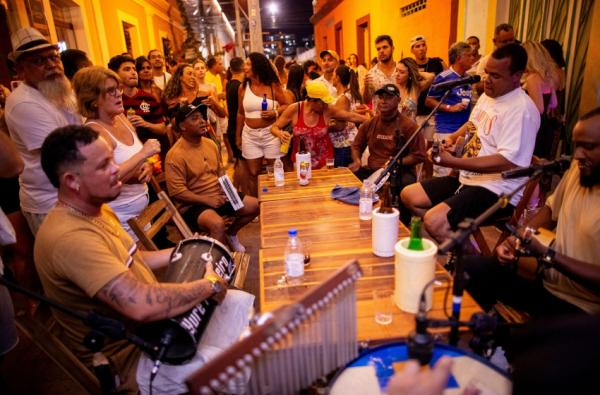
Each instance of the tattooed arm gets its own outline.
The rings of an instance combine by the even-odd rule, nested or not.
[[[129,271],[119,275],[108,282],[95,296],[121,314],[136,321],[147,322],[169,318],[185,312],[203,300],[213,296],[212,285],[208,280],[203,279],[181,284],[162,284],[158,283],[147,284],[140,281]],[[221,278],[220,281],[224,291],[214,296],[221,301],[226,291],[227,285]],[[211,268],[207,268],[207,273],[214,273]]]

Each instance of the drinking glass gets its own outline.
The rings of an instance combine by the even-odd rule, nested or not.
[[[335,164],[334,158],[327,158],[326,161],[326,168],[329,170],[334,168],[334,162]]]
[[[392,320],[393,312],[392,290],[384,290],[378,289],[373,291],[374,314],[375,322],[381,325],[387,325],[391,324]]]

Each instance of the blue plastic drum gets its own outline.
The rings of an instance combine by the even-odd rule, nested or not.
[[[408,361],[408,350],[405,342],[397,342],[380,346],[367,351],[350,363],[338,373],[332,382],[329,394],[334,395],[375,395],[384,393],[387,387],[388,382],[395,372],[394,364]],[[434,366],[438,359],[445,355],[453,358],[453,364],[452,371],[445,394],[461,394],[466,387],[473,387],[479,389],[481,394],[508,395],[512,394],[512,384],[508,375],[477,355],[447,345],[435,344],[433,356],[430,366]]]

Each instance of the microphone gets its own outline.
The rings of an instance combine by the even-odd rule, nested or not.
[[[564,156],[559,159],[554,161],[542,164],[536,164],[526,167],[522,167],[502,172],[502,178],[506,179],[510,179],[523,177],[530,176],[539,171],[546,173],[561,173],[567,170],[570,166],[571,161],[571,157],[567,156]]]
[[[421,294],[418,311],[415,318],[415,331],[411,332],[407,340],[407,349],[409,359],[414,359],[418,360],[421,366],[427,365],[431,360],[433,355],[434,339],[430,332],[427,329],[429,325],[429,321],[427,318],[426,308],[427,309],[425,294],[426,289],[434,283],[431,280],[424,288]]]
[[[152,382],[159,370],[161,363],[165,356],[167,351],[171,344],[175,335],[174,331],[170,328],[165,330],[165,331],[160,341],[160,347],[158,353],[151,371],[150,380],[150,387],[152,384]]]
[[[472,84],[477,83],[481,81],[481,77],[478,75],[469,76],[454,80],[440,83],[431,86],[431,91],[444,91],[452,89],[459,86]]]

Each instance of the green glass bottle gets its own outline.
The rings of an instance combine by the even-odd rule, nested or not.
[[[409,243],[407,248],[410,250],[422,251],[424,248],[423,242],[421,234],[422,220],[420,217],[413,216],[411,220],[411,227]]]

